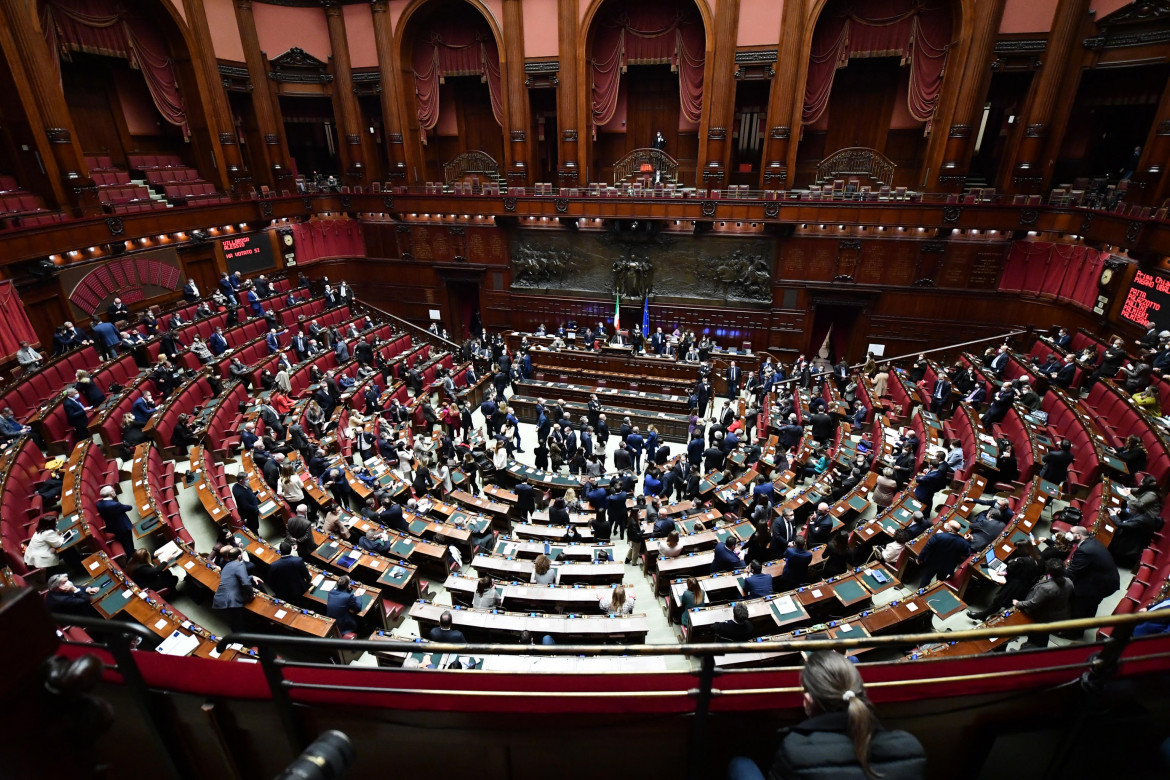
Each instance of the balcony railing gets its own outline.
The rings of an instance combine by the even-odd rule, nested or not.
[[[557,686],[554,681],[567,675],[517,675],[515,685],[500,687],[498,677],[486,688],[473,684],[474,677],[449,677],[436,670],[404,688],[398,669],[365,666],[355,669],[281,657],[277,652],[326,658],[341,652],[417,652],[421,645],[416,642],[304,638],[251,633],[227,635],[219,641],[220,650],[236,643],[255,648],[276,712],[294,755],[310,742],[298,707],[331,700],[331,694],[348,696],[352,710],[354,701],[379,696],[465,697],[469,702],[491,697],[501,700],[542,702],[551,699],[690,702],[690,775],[698,778],[705,763],[709,709],[713,700],[785,695],[800,691],[792,687],[747,687],[741,673],[717,678],[715,658],[740,653],[797,653],[818,650],[852,651],[862,648],[907,648],[997,638],[1092,630],[1097,641],[1081,644],[1084,654],[1071,659],[1063,650],[1058,664],[1045,664],[1046,651],[1026,653],[1029,662],[1008,670],[1001,662],[991,675],[982,668],[955,669],[943,678],[934,673],[890,680],[889,664],[862,665],[888,669],[869,684],[874,691],[905,687],[911,694],[924,686],[966,684],[976,692],[981,686],[1010,679],[1026,689],[1039,673],[1056,674],[1092,694],[1131,664],[1141,674],[1170,657],[1164,642],[1151,638],[1137,646],[1130,644],[1135,624],[1158,619],[1147,612],[1040,624],[1007,625],[951,632],[869,636],[853,639],[804,639],[743,643],[644,645],[518,645],[425,643],[426,651],[471,656],[493,655],[562,656],[686,656],[698,663],[698,671],[682,672],[666,684],[648,684],[640,688],[626,684],[591,685],[586,688]],[[152,638],[150,631],[134,624],[71,616],[55,616],[61,624],[78,626],[105,640],[101,645],[67,643],[107,650],[114,659],[114,667],[165,749],[174,736],[149,692],[150,687],[166,689],[165,679],[158,679],[159,664],[151,663],[155,679],[145,680],[129,645],[130,637]],[[1102,640],[1096,629],[1112,627],[1112,635]],[[927,660],[898,665],[908,671]],[[386,685],[378,684],[378,674],[385,675]],[[592,675],[594,681],[604,681],[604,675]]]

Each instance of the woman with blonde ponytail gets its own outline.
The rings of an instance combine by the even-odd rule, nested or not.
[[[787,780],[817,778],[868,780],[919,780],[925,776],[926,756],[921,744],[908,732],[883,729],[866,694],[861,677],[855,666],[842,655],[831,651],[817,651],[809,655],[801,674],[805,712],[809,717],[798,725],[781,731],[783,737],[768,775],[769,780]],[[751,759],[735,758],[729,767],[728,780],[762,780],[763,776]]]

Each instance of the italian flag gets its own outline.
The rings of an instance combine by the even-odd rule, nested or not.
[[[613,324],[615,332],[620,330],[620,293],[616,293],[615,306],[613,321]]]

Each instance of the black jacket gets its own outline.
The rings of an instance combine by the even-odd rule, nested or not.
[[[1068,577],[1072,580],[1075,588],[1074,595],[1086,599],[1103,599],[1116,591],[1120,586],[1120,579],[1117,567],[1106,548],[1093,537],[1083,541],[1078,545],[1069,562],[1067,570]]]
[[[768,775],[769,780],[799,780],[803,778],[833,778],[837,780],[865,777],[856,757],[848,729],[848,716],[844,710],[816,715],[789,729],[781,730],[783,737]],[[926,753],[914,735],[904,731],[882,729],[875,732],[870,749],[870,768],[885,780],[914,780],[925,777]]]
[[[295,601],[305,594],[311,581],[310,572],[304,560],[296,555],[283,556],[271,564],[265,581],[276,597],[286,601]]]

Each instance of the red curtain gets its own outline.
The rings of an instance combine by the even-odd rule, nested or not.
[[[36,344],[39,340],[28,318],[24,305],[11,281],[1,281],[0,286],[0,342],[0,350],[6,358],[11,358],[17,351],[21,340]]]
[[[949,4],[944,0],[868,0],[861,9],[846,0],[834,0],[821,12],[812,43],[802,118],[804,124],[814,124],[827,108],[836,70],[846,67],[851,57],[901,57],[903,65],[910,65],[908,102],[909,112],[915,119],[930,124],[938,104],[952,32],[952,20]]]
[[[1110,253],[1078,245],[1055,244],[1044,242],[1017,241],[1013,243],[999,287],[999,291],[1016,291],[1050,296],[1091,309],[1096,304],[1097,290],[1096,283],[1103,265]]]
[[[692,4],[664,3],[625,8],[623,4],[615,4],[598,23],[592,49],[592,111],[594,128],[607,124],[614,116],[618,103],[621,76],[629,64],[668,64],[679,74],[680,94],[680,115],[689,122],[698,123],[701,119],[705,39],[702,21]]]
[[[155,105],[165,120],[181,128],[186,138],[190,135],[185,111],[166,43],[157,27],[148,20],[135,14],[116,0],[42,0],[41,9],[42,27],[51,51],[57,52],[60,58],[68,60],[72,52],[77,51],[127,59],[132,67],[142,72]]]
[[[313,220],[295,225],[293,229],[297,261],[299,265],[309,263],[324,257],[364,257],[366,254],[361,226],[355,219],[338,219],[336,220]]]
[[[499,55],[495,38],[485,24],[470,24],[465,21],[447,22],[437,21],[417,37],[413,52],[413,69],[419,122],[424,134],[437,125],[439,114],[439,90],[446,77],[476,75],[487,82],[494,116],[499,125],[503,125]]]

